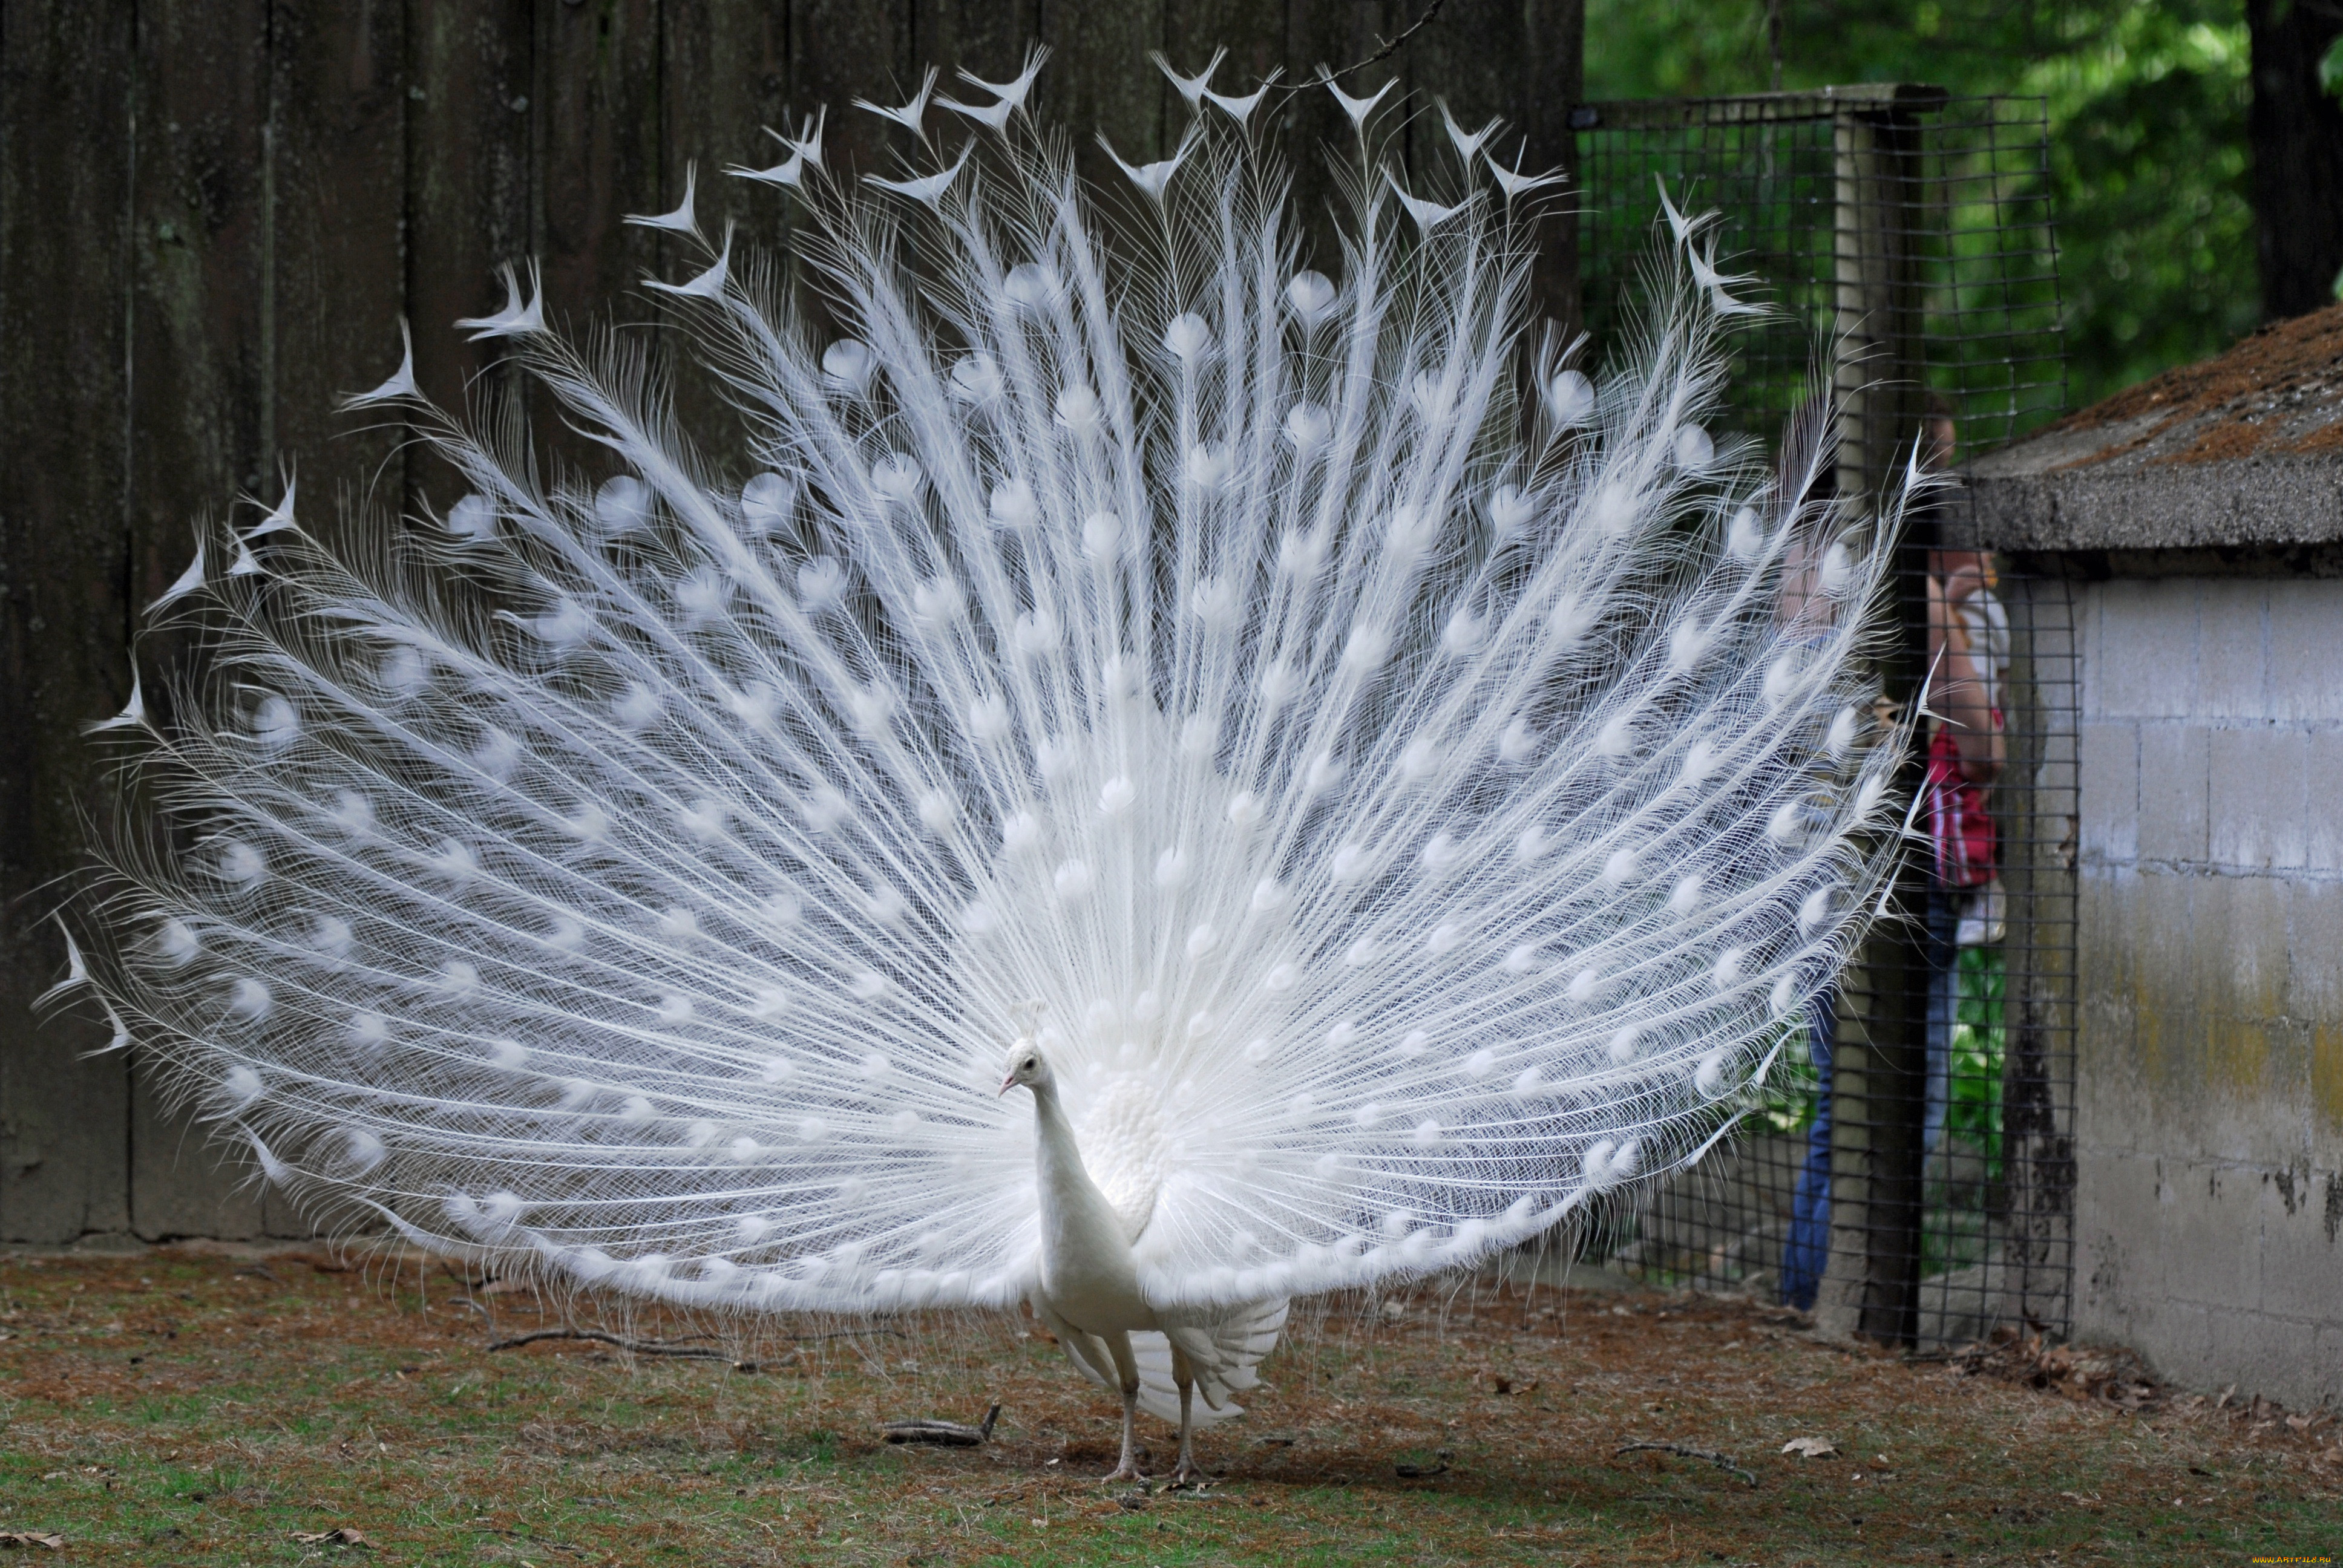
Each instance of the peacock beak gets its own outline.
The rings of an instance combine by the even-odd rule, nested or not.
[[[1004,1096],[1009,1091],[1016,1086],[1017,1081],[1013,1071],[1005,1077],[999,1091],[999,1096]]]

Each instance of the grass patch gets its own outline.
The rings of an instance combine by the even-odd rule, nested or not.
[[[718,1342],[756,1372],[557,1339],[491,1355],[488,1341],[560,1321],[527,1292],[472,1297],[451,1275],[330,1271],[330,1259],[164,1251],[131,1257],[0,1260],[0,1530],[62,1534],[66,1562],[139,1563],[849,1563],[935,1564],[1765,1563],[2244,1563],[2256,1556],[2343,1554],[2343,1458],[2331,1424],[2288,1425],[2280,1412],[2166,1400],[2137,1412],[1935,1364],[1820,1344],[1791,1317],[1723,1300],[1424,1290],[1399,1320],[1328,1308],[1272,1358],[1250,1414],[1199,1438],[1216,1482],[1193,1493],[1102,1487],[1117,1441],[1112,1407],[1021,1321],[907,1322],[898,1334],[809,1343]],[[1005,1406],[993,1443],[980,1450],[887,1447],[878,1424],[916,1415],[975,1421],[995,1399]],[[1711,1462],[1620,1445],[1666,1442],[1719,1453],[1759,1476],[1755,1491]],[[1794,1436],[1826,1436],[1839,1454],[1805,1461],[1778,1452]],[[1148,1424],[1154,1464],[1169,1467],[1170,1433]],[[656,1316],[628,1323],[629,1335],[684,1332]],[[349,1527],[369,1546],[297,1540]]]

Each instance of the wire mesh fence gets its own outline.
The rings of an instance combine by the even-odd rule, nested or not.
[[[1931,799],[1966,782],[1991,823],[1992,847],[1953,868],[1921,842],[1896,890],[1899,911],[1851,965],[1835,998],[1817,999],[1787,1070],[1707,1159],[1584,1227],[1579,1254],[1655,1282],[1737,1291],[1815,1310],[1836,1326],[1908,1345],[1961,1342],[2008,1323],[2063,1333],[2070,1289],[2074,753],[2057,716],[2072,711],[2077,654],[2064,584],[2020,578],[1976,554],[1945,549],[1965,502],[1956,488],[1912,518],[1900,574],[1898,649],[1880,671],[1887,702],[1910,703],[1956,618],[1989,673],[2003,726],[2000,760],[1913,757],[1906,781]],[[1811,93],[1584,106],[1575,111],[1584,322],[1601,357],[1653,240],[1658,182],[1684,212],[1715,212],[1715,260],[1741,294],[1775,307],[1736,336],[1726,427],[1770,445],[1821,383],[1840,407],[1838,494],[1865,505],[1912,458],[1944,466],[2003,444],[2061,412],[2065,387],[2044,106],[2038,98],[1956,98],[1928,86],[1866,85]],[[1959,601],[1930,628],[1930,582]]]

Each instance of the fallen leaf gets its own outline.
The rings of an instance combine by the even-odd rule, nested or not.
[[[38,1546],[52,1550],[61,1550],[65,1544],[65,1538],[60,1534],[35,1532],[0,1532],[0,1548],[20,1548]]]
[[[1784,1445],[1780,1452],[1784,1453],[1795,1453],[1804,1458],[1810,1459],[1832,1456],[1837,1453],[1835,1443],[1825,1438],[1818,1436],[1793,1438]]]
[[[319,1533],[294,1532],[292,1538],[298,1543],[306,1544],[331,1544],[353,1546],[371,1546],[372,1543],[357,1529],[345,1526]]]

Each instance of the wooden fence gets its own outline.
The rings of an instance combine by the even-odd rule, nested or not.
[[[697,162],[703,218],[737,220],[749,239],[780,240],[783,208],[770,192],[714,176],[724,163],[769,158],[759,127],[828,105],[835,160],[885,170],[886,126],[845,105],[915,85],[927,61],[1007,77],[1031,40],[1051,47],[1042,108],[1085,143],[1096,126],[1130,156],[1161,156],[1184,114],[1146,54],[1197,64],[1226,44],[1225,85],[1363,59],[1423,14],[1418,0],[22,0],[0,9],[0,1242],[296,1233],[300,1223],[219,1166],[196,1131],[165,1112],[123,1055],[92,1055],[105,1036],[76,1019],[40,1020],[33,1000],[62,972],[62,942],[45,916],[82,857],[84,812],[100,797],[100,767],[80,729],[124,705],[136,613],[186,567],[194,517],[277,491],[296,464],[309,505],[360,487],[396,505],[416,482],[395,430],[355,428],[335,404],[395,367],[401,317],[415,324],[417,380],[432,397],[458,402],[493,349],[466,343],[447,324],[498,307],[498,263],[537,257],[553,315],[639,314],[637,282],[682,267],[658,231],[623,226],[622,215],[668,210]],[[1501,113],[1523,134],[1538,167],[1568,157],[1567,113],[1579,95],[1581,0],[1451,0],[1363,83],[1393,76],[1423,104],[1445,96],[1468,123]],[[1340,128],[1331,98],[1295,95],[1284,113],[1299,146]],[[1564,227],[1541,286],[1566,307],[1575,266]],[[1324,173],[1302,156],[1297,194],[1306,212],[1322,210]],[[151,671],[175,651],[149,642],[139,657]],[[1437,119],[1406,133],[1428,149]]]

